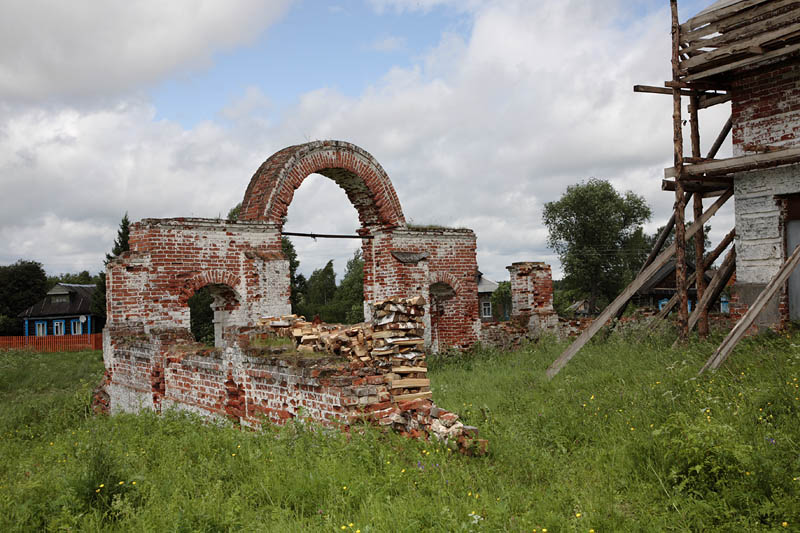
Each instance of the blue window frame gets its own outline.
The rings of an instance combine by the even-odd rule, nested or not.
[[[70,322],[70,334],[73,335],[80,335],[83,333],[82,330],[82,322],[78,319],[72,319]]]
[[[35,332],[36,336],[46,336],[47,334],[47,322],[45,321],[36,321],[35,324]]]
[[[54,320],[53,323],[53,335],[57,335],[60,336],[65,334],[65,320]]]

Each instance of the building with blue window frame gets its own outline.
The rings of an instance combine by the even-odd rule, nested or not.
[[[57,283],[47,294],[44,298],[18,315],[24,322],[25,336],[70,335],[97,333],[98,320],[91,312],[92,296],[97,286],[93,285]]]

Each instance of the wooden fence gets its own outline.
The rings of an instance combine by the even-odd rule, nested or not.
[[[57,352],[70,351],[97,350],[102,349],[102,333],[94,334],[72,335],[55,336],[57,335],[41,336],[0,336],[0,350],[29,350],[37,352]]]

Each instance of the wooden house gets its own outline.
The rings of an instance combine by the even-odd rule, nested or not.
[[[96,289],[96,285],[57,283],[47,294],[44,298],[18,315],[24,322],[25,336],[76,335],[96,333],[98,320],[91,312],[91,305],[93,293]]]

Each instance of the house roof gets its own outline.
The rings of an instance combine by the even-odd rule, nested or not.
[[[485,277],[479,271],[478,288],[478,293],[493,293],[499,286],[499,284]]]
[[[50,290],[44,298],[35,304],[23,311],[18,316],[23,318],[27,318],[51,316],[64,316],[90,314],[91,303],[93,294],[96,289],[96,285],[58,283]],[[59,296],[62,295],[69,295],[68,301],[60,302],[54,301],[54,296]]]

